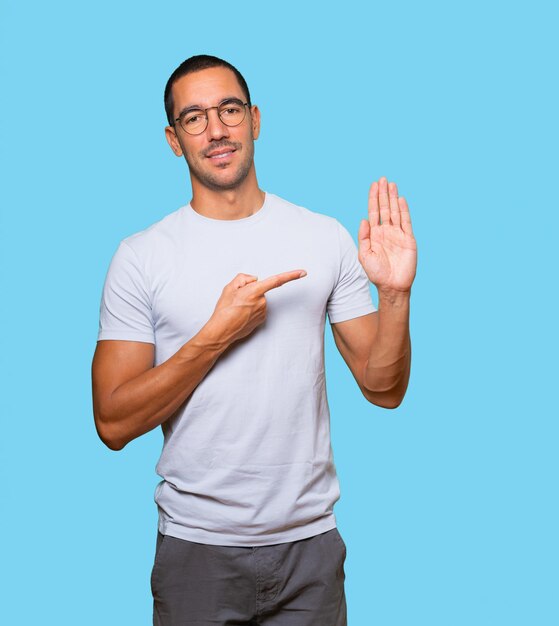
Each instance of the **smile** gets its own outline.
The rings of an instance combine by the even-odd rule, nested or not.
[[[229,150],[229,151],[217,153],[215,154],[209,155],[208,158],[216,160],[223,159],[228,157],[232,155],[235,151],[236,150]]]

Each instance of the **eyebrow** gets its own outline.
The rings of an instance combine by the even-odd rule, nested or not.
[[[188,112],[192,110],[202,110],[207,107],[197,104],[192,105],[188,105],[182,108],[178,114],[177,119],[181,117]],[[230,101],[243,102],[243,100],[236,96],[230,96],[222,99],[216,106],[221,106],[221,105]]]

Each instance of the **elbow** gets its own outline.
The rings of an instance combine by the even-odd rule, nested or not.
[[[386,384],[383,389],[382,387],[375,390],[368,389],[365,385],[361,386],[363,393],[368,401],[373,404],[382,408],[389,409],[396,409],[401,405],[406,394],[408,385],[409,377],[395,381],[391,384]]]
[[[127,442],[123,442],[122,440],[112,439],[105,438],[105,439],[101,438],[101,439],[106,446],[113,451],[119,451],[123,449],[126,445]]]
[[[401,405],[403,398],[381,398],[375,397],[374,399],[368,398],[369,402],[370,402],[381,408],[388,409],[396,409]]]
[[[400,406],[404,398],[405,393],[399,393],[394,391],[390,392],[375,392],[364,389],[365,398],[372,404],[385,409],[395,409]]]
[[[395,409],[399,407],[401,405],[403,398],[398,398],[396,399],[390,399],[385,401],[381,404],[377,404],[382,408],[389,409]]]
[[[396,409],[401,405],[406,394],[409,382],[411,361],[408,360],[406,367],[400,367],[396,370],[392,369],[375,368],[378,370],[373,378],[368,382],[376,388],[371,390],[365,386],[366,374],[366,370],[362,380],[361,389],[367,400],[371,403],[386,409]]]
[[[120,435],[115,431],[114,424],[99,413],[95,413],[95,424],[98,436],[105,445],[110,449],[114,451],[119,451],[123,449],[128,442]]]

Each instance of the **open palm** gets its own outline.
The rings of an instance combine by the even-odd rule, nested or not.
[[[377,182],[373,182],[369,192],[368,213],[369,219],[361,221],[358,237],[359,247],[359,259],[369,279],[379,290],[396,291],[409,291],[415,277],[417,262],[417,246],[412,230],[410,214],[405,198],[399,197],[396,183],[389,183],[384,176]]]

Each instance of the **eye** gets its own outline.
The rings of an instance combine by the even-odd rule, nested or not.
[[[202,121],[204,116],[204,112],[200,110],[189,111],[183,118],[182,123],[185,126],[189,126],[198,124]]]
[[[243,110],[243,106],[235,102],[231,102],[227,103],[224,103],[220,109],[220,114],[226,117],[231,117],[238,116]]]

